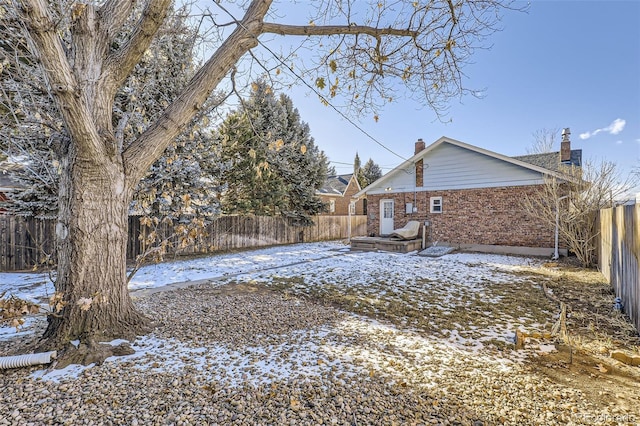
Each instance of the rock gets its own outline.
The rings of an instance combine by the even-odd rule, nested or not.
[[[616,350],[617,351],[612,351],[610,356],[615,359],[625,364],[632,366],[640,366],[640,356],[626,354],[624,351]]]

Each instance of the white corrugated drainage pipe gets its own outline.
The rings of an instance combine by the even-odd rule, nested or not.
[[[51,363],[51,360],[55,358],[57,354],[56,351],[52,351],[48,352],[13,356],[0,357],[0,369],[6,369],[24,367],[34,365]]]

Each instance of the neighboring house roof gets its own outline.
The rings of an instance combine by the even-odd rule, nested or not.
[[[545,175],[566,179],[572,179],[560,171],[559,153],[551,153],[550,157],[545,154],[516,157],[510,157],[453,139],[443,136],[435,142],[413,156],[371,184],[354,195],[353,198],[359,198],[363,196],[372,189],[377,189],[384,188],[386,182],[391,182],[394,177],[402,173],[415,173],[415,164],[437,148],[447,144],[460,148],[464,151],[483,155],[486,158],[497,160],[503,164],[507,164],[521,168],[521,170],[528,170]],[[572,162],[574,159],[574,154],[576,163],[581,163],[581,150],[574,150],[572,153]],[[552,160],[551,155],[556,158],[558,164],[554,166],[551,165]]]
[[[11,191],[18,189],[23,188],[23,186],[16,182],[11,176],[12,172],[19,170],[22,166],[11,163],[0,163],[0,191],[6,192]]]
[[[328,176],[323,186],[317,190],[317,194],[321,195],[340,196],[344,196],[347,189],[352,178],[353,178],[353,174],[344,174],[340,175]],[[358,189],[360,189],[359,183],[355,180]]]
[[[510,157],[512,158],[544,168],[552,171],[561,172],[561,166],[573,166],[582,167],[582,152],[581,148],[576,150],[571,150],[571,156],[569,161],[561,163],[560,158],[560,153],[558,152],[525,155]]]

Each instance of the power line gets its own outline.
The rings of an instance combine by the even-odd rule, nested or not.
[[[348,166],[353,166],[353,163],[344,162],[329,160],[330,163],[343,165]],[[388,170],[394,169],[398,166],[396,165],[377,165],[382,169],[390,169]]]
[[[329,106],[344,119],[366,136],[384,149],[403,160],[407,160],[408,159],[389,148],[365,130],[330,102],[310,84],[298,74],[274,52],[257,37],[256,36],[256,41],[284,67],[288,69],[290,73],[318,96]],[[219,7],[244,29],[248,31],[247,27],[225,8],[216,1],[216,5]]]

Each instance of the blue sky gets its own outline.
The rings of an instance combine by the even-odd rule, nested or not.
[[[582,148],[584,159],[615,161],[625,173],[640,165],[640,1],[533,1],[528,13],[514,12],[506,13],[502,22],[503,31],[492,35],[492,49],[477,52],[471,65],[465,68],[467,88],[486,89],[482,100],[470,96],[452,100],[448,116],[453,121],[445,124],[437,120],[433,112],[412,101],[400,100],[381,110],[377,124],[371,117],[363,117],[359,125],[380,142],[406,158],[413,154],[415,140],[422,138],[428,145],[443,135],[506,155],[526,154],[533,142],[532,132],[544,128],[571,128],[572,148]],[[338,173],[349,173],[353,168],[339,163],[352,163],[356,150],[364,163],[370,157],[387,171],[402,160],[382,148],[331,109],[320,105],[316,96],[299,89],[289,93],[303,120],[308,122],[317,144],[335,164]]]

